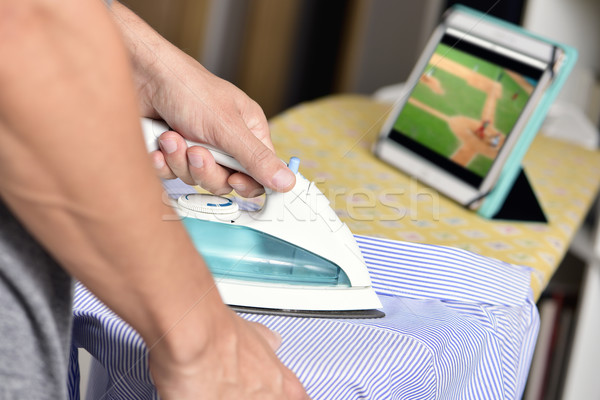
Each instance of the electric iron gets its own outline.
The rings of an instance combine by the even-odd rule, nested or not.
[[[381,318],[385,314],[378,310],[382,305],[372,287],[368,271],[354,237],[348,228],[329,206],[329,202],[316,186],[298,172],[299,159],[293,157],[288,166],[296,175],[296,184],[290,192],[282,193],[267,190],[263,207],[256,211],[242,211],[237,203],[226,197],[197,193],[183,195],[177,199],[175,207],[194,244],[209,266],[224,302],[236,310],[244,312],[331,318]],[[148,151],[158,150],[157,138],[170,128],[162,121],[142,118],[142,126]],[[234,158],[208,145],[188,142],[188,146],[200,145],[208,149],[219,164],[241,172],[247,172]]]

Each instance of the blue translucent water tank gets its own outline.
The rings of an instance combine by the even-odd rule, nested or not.
[[[202,254],[214,276],[220,278],[298,285],[337,286],[350,287],[350,282],[344,271],[335,264],[309,251],[305,250],[273,236],[244,226],[189,218],[184,218],[183,222],[197,250]]]

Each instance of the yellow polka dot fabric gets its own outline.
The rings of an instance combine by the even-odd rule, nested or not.
[[[271,133],[278,155],[285,160],[294,155],[301,159],[300,172],[315,183],[329,199],[333,208],[353,233],[397,240],[458,247],[511,263],[532,267],[532,288],[537,298],[562,259],[572,238],[595,197],[600,183],[600,153],[583,149],[576,146],[538,135],[523,162],[528,177],[549,222],[539,223],[487,220],[447,199],[433,190],[376,158],[370,151],[381,127],[391,109],[391,105],[383,104],[366,97],[351,95],[329,97],[297,106],[271,120]]]

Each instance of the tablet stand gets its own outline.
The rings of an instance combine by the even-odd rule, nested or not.
[[[521,221],[540,222],[544,223],[548,222],[544,212],[526,175],[522,167],[513,185],[504,202],[496,214],[491,217],[491,219],[502,220],[514,220]]]

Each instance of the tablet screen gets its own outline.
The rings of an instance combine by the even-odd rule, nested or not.
[[[493,47],[479,45],[472,41],[461,39],[446,33],[435,50],[406,103],[397,118],[389,135],[391,139],[472,185],[478,187],[485,177],[528,101],[544,71],[543,63],[522,59],[509,58]]]

